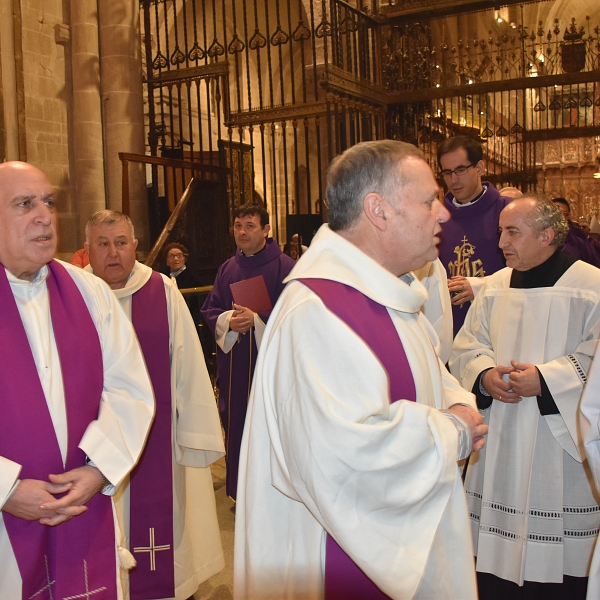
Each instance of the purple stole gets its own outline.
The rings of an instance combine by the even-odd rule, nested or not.
[[[97,330],[79,290],[65,268],[59,262],[51,261],[46,284],[48,289],[52,327],[60,360],[65,397],[68,431],[68,449],[64,468],[57,438],[29,343],[4,267],[0,263],[0,455],[23,465],[19,479],[48,480],[48,475],[61,473],[85,465],[85,453],[77,447],[89,424],[97,418],[104,381],[102,352]],[[85,513],[55,527],[43,526],[37,521],[26,521],[4,512],[3,517],[22,579],[22,598],[42,600],[93,595],[96,600],[116,599],[116,550],[111,498],[97,493],[87,504],[88,509]]]
[[[416,401],[416,391],[411,369],[401,341],[386,307],[375,302],[357,290],[342,283],[324,279],[298,279],[315,293],[329,310],[348,325],[368,346],[381,363],[388,376],[391,403],[400,399]],[[325,600],[376,600],[389,598],[363,572],[328,533],[326,541],[325,578]]]
[[[172,427],[171,369],[170,358],[170,338],[167,303],[163,280],[159,273],[153,271],[147,283],[132,296],[132,322],[139,341],[153,387],[156,403],[156,412],[144,450],[138,463],[131,473],[130,480],[130,548],[137,561],[137,566],[130,571],[130,600],[148,600],[175,597],[173,510],[172,445],[171,433]]]

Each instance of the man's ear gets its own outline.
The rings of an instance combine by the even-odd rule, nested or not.
[[[133,242],[134,251],[137,250],[138,242],[138,240],[136,239],[134,239]]]
[[[555,238],[555,230],[551,227],[549,227],[543,230],[542,230],[539,236],[540,241],[543,248],[548,247]]]
[[[89,243],[87,242],[88,241],[84,242],[84,248],[87,254],[89,255],[89,251],[90,247]]]
[[[371,192],[366,195],[363,200],[363,208],[366,218],[379,230],[384,232],[387,228],[387,220],[386,211],[389,207],[382,197],[377,192]]]
[[[479,176],[483,176],[486,170],[485,164],[483,160],[480,160],[475,166],[476,171]]]
[[[270,231],[271,227],[270,224],[266,224],[263,228],[263,232],[265,236],[265,238],[269,236],[268,235]]]

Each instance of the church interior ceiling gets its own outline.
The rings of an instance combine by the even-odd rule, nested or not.
[[[275,230],[284,238],[288,214],[321,214],[325,171],[332,157],[358,141],[391,137],[419,144],[433,160],[439,141],[462,132],[480,139],[486,148],[489,178],[495,182],[571,196],[580,212],[593,210],[599,182],[592,177],[600,150],[600,8],[588,14],[575,0],[497,6],[448,3],[446,14],[414,12],[409,0],[372,1],[312,0],[141,0],[144,44],[148,147],[151,154],[233,167],[228,185],[230,206],[252,200],[264,201],[274,214]]]

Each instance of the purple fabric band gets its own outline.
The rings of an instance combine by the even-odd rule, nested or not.
[[[103,360],[98,333],[79,290],[63,266],[52,260],[47,281],[52,327],[60,360],[65,397],[68,431],[67,461],[64,468],[56,435],[27,336],[3,266],[0,269],[0,455],[23,465],[20,477],[47,481],[50,473],[61,473],[85,465],[85,456],[78,444],[90,422],[97,418],[103,387]],[[56,527],[43,526],[36,521],[24,521],[5,512],[3,517],[22,578],[22,598],[41,600],[70,597],[88,593],[98,600],[117,598],[114,525],[111,499],[98,493],[87,505],[88,509],[84,514]]]
[[[172,409],[170,363],[170,339],[166,295],[163,280],[159,273],[153,272],[149,280],[132,298],[132,322],[140,344],[153,387],[156,403],[156,413],[143,453],[130,478],[130,548],[137,561],[137,566],[130,571],[130,600],[148,600],[158,598],[170,598],[175,596],[174,564],[173,499],[171,420]]]
[[[390,403],[400,399],[416,401],[416,389],[410,366],[402,343],[386,307],[375,302],[354,288],[338,282],[322,279],[298,279],[318,296],[329,310],[347,324],[370,348],[382,365],[388,376],[390,393]],[[376,600],[389,598],[363,572],[328,533],[326,543],[325,582],[325,600]]]

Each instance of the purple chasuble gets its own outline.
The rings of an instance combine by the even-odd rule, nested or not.
[[[132,600],[148,600],[158,598],[170,598],[175,596],[173,513],[172,442],[172,411],[170,357],[170,339],[166,296],[162,276],[154,270],[147,283],[132,296],[132,322],[139,341],[153,387],[156,403],[156,412],[141,458],[130,474],[130,548],[137,561],[137,566],[130,571],[130,596]]]
[[[323,279],[298,279],[318,296],[329,310],[348,325],[369,347],[387,373],[389,383],[390,403],[400,399],[416,401],[416,391],[411,369],[400,338],[386,307],[377,303],[357,290],[342,283]],[[325,578],[325,600],[376,600],[389,598],[363,572],[328,533],[326,541]]]
[[[48,480],[48,475],[61,473],[85,465],[85,455],[78,445],[89,424],[97,418],[103,389],[103,357],[98,333],[81,293],[65,268],[56,261],[51,261],[46,282],[49,295],[51,324],[60,360],[65,397],[68,433],[67,463],[64,467],[57,438],[31,349],[4,267],[0,264],[0,454],[22,465],[20,479]],[[88,509],[85,513],[55,527],[44,526],[35,521],[26,521],[4,512],[3,517],[22,578],[22,599],[46,600],[92,595],[98,600],[116,599],[116,552],[112,503],[109,497],[97,493],[87,504]]]
[[[495,187],[488,182],[482,182],[487,189],[481,198],[472,205],[459,207],[453,203],[453,194],[447,193],[444,198],[444,206],[450,212],[451,218],[443,224],[438,247],[440,260],[447,272],[448,278],[458,275],[468,277],[483,277],[492,274],[505,267],[505,260],[502,252],[498,246],[499,240],[499,216],[504,207],[511,202],[512,198],[500,196]],[[454,332],[455,336],[462,326],[471,303],[467,301],[464,305],[452,305]]]
[[[256,361],[257,349],[253,328],[249,333],[240,335],[230,352],[226,354],[217,345],[217,361],[219,396],[219,412],[225,433],[226,457],[226,492],[232,499],[236,500],[239,457],[248,400]],[[283,281],[295,265],[295,261],[281,252],[278,244],[273,238],[269,238],[264,249],[254,255],[246,256],[238,249],[234,257],[225,262],[219,269],[212,290],[205,301],[201,311],[203,317],[214,335],[218,317],[224,312],[232,309],[233,299],[229,285],[263,274],[273,307],[284,288]],[[260,313],[261,320],[266,323],[270,313]]]

